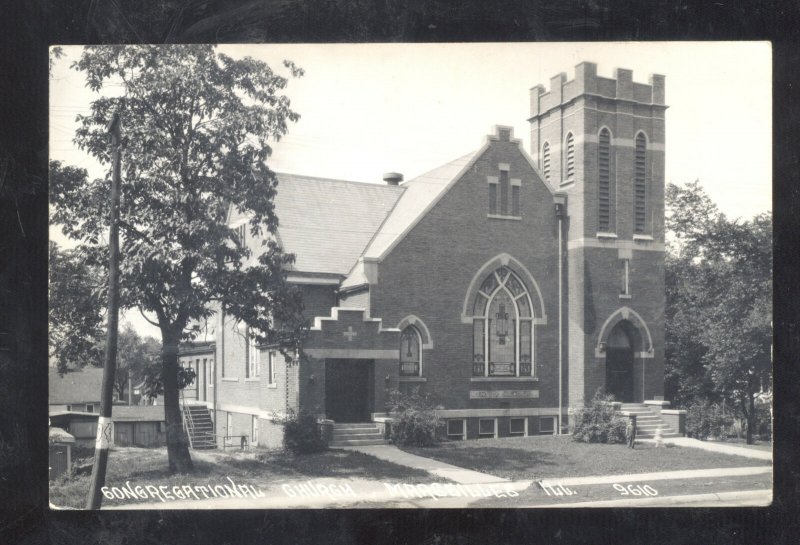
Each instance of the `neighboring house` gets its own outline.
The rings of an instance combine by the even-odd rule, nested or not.
[[[102,388],[102,381],[103,369],[95,367],[86,367],[81,370],[70,371],[61,375],[56,368],[50,367],[49,372],[49,390],[48,395],[50,411],[69,411],[95,413],[100,413],[100,400]]]
[[[103,368],[86,368],[79,371],[68,372],[61,376],[55,369],[51,369],[49,379],[49,414],[52,426],[64,430],[73,436],[75,447],[93,447],[95,443],[98,417],[100,412],[100,397]],[[115,444],[119,446],[131,446],[150,447],[165,445],[165,418],[163,405],[127,405],[115,402],[112,411],[112,418],[115,424]]]
[[[303,290],[306,315],[312,324],[301,361],[286,362],[274,346],[257,346],[246,326],[217,311],[207,330],[213,342],[184,349],[180,361],[198,370],[198,381],[183,394],[211,411],[217,436],[246,435],[259,444],[277,445],[281,428],[273,423],[274,416],[298,408],[338,422],[371,422],[385,417],[389,392],[419,388],[440,404],[449,437],[455,439],[560,433],[566,427],[570,408],[580,407],[600,388],[624,402],[663,401],[664,355],[664,76],[652,75],[649,84],[633,82],[631,70],[617,69],[614,78],[597,77],[595,64],[580,63],[571,81],[562,73],[551,79],[549,92],[541,84],[531,89],[531,151],[528,155],[510,127],[498,127],[477,150],[408,181],[391,172],[380,185],[280,174],[275,206],[280,223],[275,237],[287,253],[297,254],[287,279]],[[254,252],[260,252],[262,240],[250,238],[246,217],[232,210],[228,223]]]

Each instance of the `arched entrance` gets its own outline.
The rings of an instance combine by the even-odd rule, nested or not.
[[[617,401],[626,402],[634,402],[633,386],[634,336],[633,326],[626,320],[621,320],[612,330],[608,337],[606,345],[606,370],[605,375],[606,393],[613,395]]]

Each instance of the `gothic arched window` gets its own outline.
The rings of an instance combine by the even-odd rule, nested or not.
[[[533,321],[531,300],[527,289],[518,276],[507,267],[502,266],[485,278],[475,298],[473,309],[474,340],[473,345],[473,376],[531,376],[533,367]]]
[[[400,339],[400,376],[421,376],[422,353],[421,344],[421,337],[419,332],[414,326],[410,325],[402,331]]]

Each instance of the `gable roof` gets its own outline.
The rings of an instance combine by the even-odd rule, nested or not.
[[[474,161],[482,154],[486,146],[479,150],[469,153],[406,182],[401,185],[405,190],[392,211],[377,231],[364,252],[363,257],[367,259],[382,259],[389,250],[407,233],[444,194],[447,190]]]
[[[278,180],[277,194],[275,198],[275,211],[279,221],[277,239],[286,253],[294,253],[297,259],[290,270],[297,272],[347,274],[404,190],[397,186],[312,177],[285,173],[276,173]],[[231,222],[241,219],[234,213]]]
[[[48,380],[49,391],[48,392],[49,404],[60,404],[84,402],[99,402],[101,397],[103,368],[87,367],[80,371],[70,371],[60,377],[56,368],[50,368]]]

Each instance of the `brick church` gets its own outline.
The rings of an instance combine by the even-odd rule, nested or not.
[[[664,193],[665,95],[663,75],[651,75],[648,84],[634,82],[631,70],[617,69],[613,78],[598,77],[595,63],[577,64],[572,80],[562,73],[530,90],[530,151],[526,151],[510,127],[498,126],[478,149],[406,182],[400,174],[388,173],[382,185],[280,174],[275,207],[280,223],[276,236],[286,252],[297,254],[287,279],[303,289],[306,314],[312,324],[302,361],[287,364],[279,353],[248,340],[247,328],[218,313],[209,340],[182,350],[182,363],[197,370],[197,381],[183,392],[189,403],[207,407],[219,436],[247,436],[251,442],[273,446],[280,438],[274,416],[299,408],[338,423],[385,422],[388,392],[418,388],[440,405],[448,436],[454,440],[566,432],[569,410],[580,406],[600,388],[622,402],[663,401],[664,359]],[[248,218],[231,213],[230,227],[242,229]],[[261,241],[246,240],[255,252]]]

